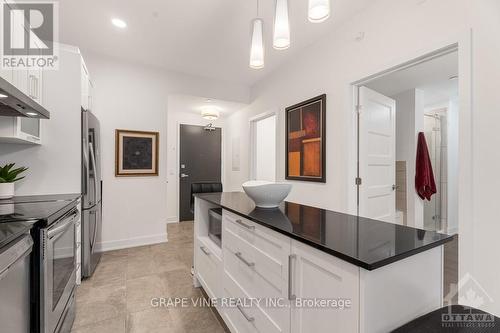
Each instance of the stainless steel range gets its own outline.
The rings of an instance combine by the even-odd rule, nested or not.
[[[65,332],[69,332],[74,319],[74,293],[76,284],[75,237],[75,225],[80,215],[78,210],[75,206],[47,228],[40,228],[40,268],[39,272],[40,290],[40,332],[44,333]]]
[[[75,314],[76,264],[76,249],[75,228],[80,219],[80,212],[78,208],[81,196],[80,194],[55,195],[16,197],[10,200],[6,200],[0,203],[1,211],[10,211],[5,214],[0,214],[0,226],[8,226],[20,228],[31,223],[31,234],[34,244],[31,259],[31,273],[30,292],[31,296],[30,327],[30,333],[70,333]],[[0,323],[0,332],[4,332]]]

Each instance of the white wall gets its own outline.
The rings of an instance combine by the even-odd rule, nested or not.
[[[31,195],[69,193],[81,193],[81,187],[81,138],[80,77],[80,57],[77,50],[72,48],[60,47],[59,71],[46,71],[43,75],[44,84],[43,97],[43,104],[50,112],[50,120],[41,120],[42,145],[5,144],[0,142],[0,165],[13,162],[20,166],[29,167],[26,178],[16,183],[16,195]]]
[[[415,190],[416,159],[416,155],[418,140],[418,133],[424,130],[424,92],[415,88],[390,97],[396,100],[396,160],[401,161],[406,161],[407,179],[406,178],[407,190],[407,225],[422,228],[424,227],[424,203],[417,194]]]
[[[467,47],[467,36],[472,28],[472,55],[465,51],[460,52],[460,70],[469,68],[467,61],[472,60],[473,99],[461,96],[460,103],[472,105],[472,119],[468,119],[467,110],[461,108],[461,132],[472,128],[472,141],[464,137],[460,142],[462,151],[472,150],[472,166],[468,166],[469,161],[461,157],[460,184],[466,186],[471,180],[473,188],[462,194],[465,200],[461,209],[460,228],[460,275],[471,273],[497,303],[486,302],[480,307],[500,316],[500,267],[498,263],[500,225],[497,220],[500,215],[499,194],[500,178],[492,177],[500,168],[500,155],[495,153],[500,145],[500,136],[497,130],[500,119],[500,95],[497,91],[495,81],[500,75],[500,38],[492,31],[500,31],[500,2],[496,0],[429,0],[425,1],[403,0],[383,0],[374,2],[372,6],[344,24],[337,30],[312,45],[253,87],[252,92],[252,105],[226,120],[227,133],[226,141],[240,135],[242,148],[248,144],[248,119],[268,109],[277,107],[280,111],[278,116],[280,145],[277,154],[278,180],[284,180],[284,126],[283,111],[285,107],[322,93],[327,93],[327,128],[326,185],[295,181],[290,200],[341,211],[348,211],[348,196],[346,192],[354,180],[350,162],[355,151],[355,143],[351,135],[353,128],[353,94],[350,83],[455,42],[460,42],[462,47]],[[248,178],[248,152],[241,150],[241,171],[228,171],[226,177],[232,189],[240,189],[242,182]],[[469,73],[461,72],[461,94],[468,91]],[[366,36],[361,41],[355,40],[361,30]]]
[[[276,116],[271,116],[255,122],[255,179],[258,180],[275,181],[276,177]]]
[[[180,124],[198,125],[205,126],[210,122],[201,117],[199,113],[195,113],[186,109],[186,105],[178,100],[174,95],[168,101],[168,120],[167,139],[168,143],[167,160],[168,180],[166,208],[167,206],[167,219],[168,223],[172,223],[179,222],[179,140],[179,130]],[[217,121],[212,122],[214,126],[222,128],[222,136],[224,139],[224,120],[221,116]]]
[[[101,124],[102,144],[103,210],[103,225],[102,248],[107,250],[117,248],[166,241],[166,222],[174,220],[177,206],[169,195],[176,187],[174,182],[167,184],[173,178],[168,173],[167,159],[175,154],[167,149],[169,132],[180,118],[176,116],[168,117],[168,94],[186,94],[242,102],[248,102],[248,89],[238,85],[215,82],[205,79],[164,71],[160,69],[123,62],[91,53],[83,53],[94,85],[94,111]],[[160,132],[159,177],[114,177],[115,157],[115,129],[124,129]]]

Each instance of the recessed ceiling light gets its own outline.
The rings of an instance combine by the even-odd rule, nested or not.
[[[34,112],[27,112],[26,114],[30,116],[38,116],[38,114]]]
[[[121,19],[117,18],[113,18],[111,21],[113,25],[121,29],[123,29],[127,27],[127,26],[126,22]]]
[[[9,96],[2,93],[0,93],[0,98],[4,99],[2,98],[6,98]]]

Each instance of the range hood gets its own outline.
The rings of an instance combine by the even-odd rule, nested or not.
[[[9,116],[24,117],[50,119],[50,112],[29,97],[9,82],[0,77],[0,116]]]

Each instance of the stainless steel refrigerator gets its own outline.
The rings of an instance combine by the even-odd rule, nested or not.
[[[102,225],[102,190],[101,169],[100,146],[100,127],[98,119],[89,111],[82,109],[82,215],[81,234],[82,238],[81,242],[82,250],[82,277],[91,277],[99,262],[101,254],[96,245],[101,243]]]

